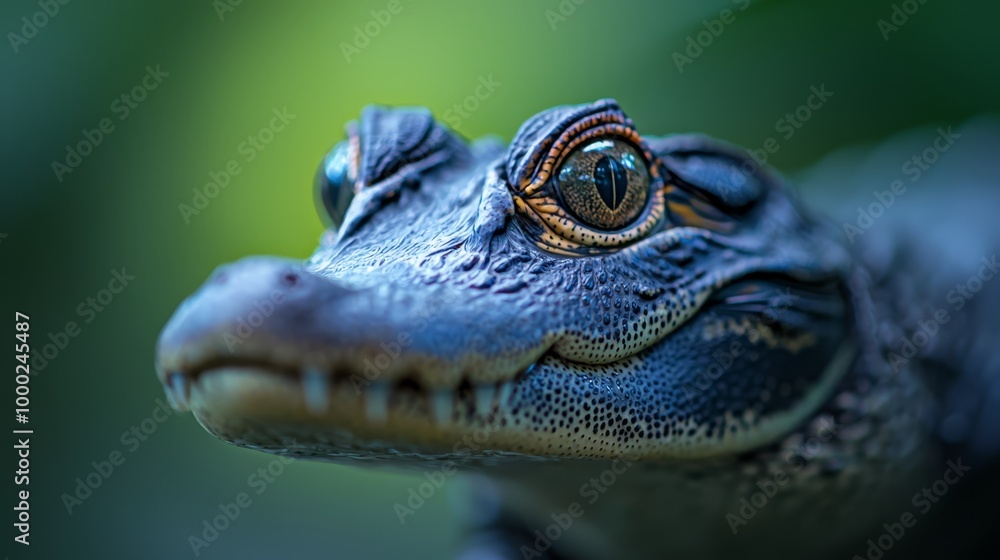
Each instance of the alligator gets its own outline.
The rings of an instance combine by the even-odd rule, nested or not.
[[[456,472],[469,480],[466,539],[459,545],[459,558],[596,558],[879,557],[895,544],[923,542],[901,534],[939,502],[940,485],[970,488],[1000,447],[988,424],[1000,402],[996,360],[985,357],[998,332],[998,290],[985,290],[961,313],[941,304],[956,280],[977,274],[984,283],[996,273],[995,253],[967,271],[946,266],[947,255],[930,258],[920,237],[903,236],[884,244],[852,239],[833,222],[808,210],[787,180],[744,150],[699,134],[643,136],[614,100],[548,109],[525,121],[508,146],[492,136],[469,143],[421,108],[367,107],[321,163],[314,192],[327,225],[319,246],[307,262],[257,256],[220,267],[176,312],[159,335],[157,373],[174,407],[191,411],[206,431],[231,444],[302,459],[413,469],[438,487]],[[403,500],[392,509],[402,522],[416,511]]]

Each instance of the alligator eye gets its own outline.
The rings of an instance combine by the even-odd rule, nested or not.
[[[314,196],[322,218],[330,226],[337,228],[342,222],[345,214],[355,194],[350,161],[350,147],[348,141],[343,141],[326,155],[320,165],[315,179]]]
[[[525,123],[512,141],[505,162],[508,183],[514,195],[515,212],[525,219],[526,230],[541,250],[567,256],[598,254],[626,246],[672,226],[665,214],[665,193],[670,188],[660,159],[636,131],[632,123],[612,100],[601,100],[591,105],[559,107],[539,115]]]
[[[591,142],[577,149],[566,158],[558,172],[556,186],[565,205],[570,212],[588,224],[606,230],[617,230],[635,221],[644,209],[648,196],[650,180],[649,172],[643,157],[638,150],[627,143],[616,139],[602,139]]]

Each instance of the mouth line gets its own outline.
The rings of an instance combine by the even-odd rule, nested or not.
[[[438,424],[443,424],[454,418],[492,417],[508,406],[517,384],[530,375],[538,361],[532,363],[505,380],[479,383],[464,374],[457,385],[446,387],[432,387],[422,382],[418,370],[390,376],[368,376],[361,368],[342,365],[331,370],[299,365],[283,365],[256,358],[214,357],[185,370],[172,370],[161,373],[161,380],[171,405],[180,412],[192,410],[192,391],[200,382],[215,375],[238,373],[249,378],[255,375],[299,385],[301,392],[303,405],[310,416],[321,417],[326,414],[335,395],[354,392],[357,399],[363,401],[366,417],[371,421],[386,421],[392,404],[406,403],[408,408],[422,415],[429,416]]]

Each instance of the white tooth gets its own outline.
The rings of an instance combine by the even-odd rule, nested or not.
[[[330,384],[330,380],[326,373],[318,369],[307,369],[303,371],[302,383],[306,407],[311,414],[316,415],[321,415],[326,412],[330,402],[329,390]]]
[[[445,390],[439,391],[431,391],[430,398],[435,419],[438,424],[442,424],[448,421],[451,417],[453,396],[451,391]]]
[[[365,390],[365,404],[366,414],[369,420],[380,422],[386,420],[388,413],[388,405],[390,393],[390,386],[386,383],[374,382]]]
[[[507,405],[507,401],[509,400],[513,392],[513,383],[504,382],[498,384],[499,388],[499,397],[498,404],[500,409],[504,409]]]
[[[475,402],[475,413],[485,415],[491,411],[493,398],[497,394],[493,385],[479,385],[474,388]]]
[[[173,395],[173,390],[166,390],[165,392],[169,406],[176,411],[182,411],[182,410]]]
[[[168,396],[171,402],[170,404],[178,411],[186,411],[190,409],[189,404],[189,386],[187,378],[182,373],[172,373],[168,375],[167,384],[167,388]]]

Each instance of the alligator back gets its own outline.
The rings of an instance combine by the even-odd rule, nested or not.
[[[918,361],[928,374],[927,381],[937,399],[936,431],[947,451],[979,463],[996,461],[1000,449],[1000,356],[994,350],[1000,336],[1000,161],[994,152],[1000,144],[1000,118],[981,118],[956,127],[929,127],[902,134],[863,154],[856,148],[832,154],[798,179],[812,207],[827,209],[835,225],[856,249],[875,286],[875,301],[889,319],[879,324],[879,345],[895,371]]]
[[[923,380],[931,397],[931,411],[924,420],[941,468],[953,461],[962,460],[970,472],[931,513],[933,520],[924,523],[931,528],[903,544],[909,557],[979,557],[979,551],[994,549],[983,540],[994,531],[986,524],[1000,488],[995,475],[1000,464],[1000,356],[996,351],[1000,336],[1000,165],[995,148],[1000,145],[1000,119],[986,116],[955,127],[928,127],[900,135],[868,151],[853,148],[833,154],[798,178],[812,207],[825,209],[840,231],[857,249],[860,261],[871,276],[874,304],[879,310],[877,348],[889,361],[894,373],[908,370]],[[917,502],[916,493],[923,490],[923,484],[912,487]],[[900,512],[913,505],[903,503]]]

